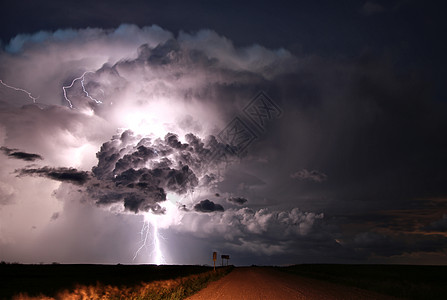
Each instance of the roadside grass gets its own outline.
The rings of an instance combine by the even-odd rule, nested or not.
[[[195,293],[206,286],[210,282],[223,277],[231,271],[232,267],[216,268],[215,273],[210,267],[192,266],[96,266],[78,266],[74,265],[66,266],[75,271],[77,275],[86,274],[80,270],[86,269],[96,270],[96,283],[91,283],[93,273],[87,278],[78,277],[77,281],[71,273],[70,278],[70,284],[61,285],[57,278],[65,269],[63,264],[52,269],[57,271],[53,273],[46,272],[42,275],[37,276],[40,280],[32,280],[33,275],[27,279],[28,283],[34,282],[31,292],[25,288],[25,281],[20,289],[17,284],[14,292],[10,292],[5,296],[3,292],[0,299],[29,300],[35,300],[39,299],[50,300],[65,299],[69,300],[80,299],[102,300],[109,299],[130,299],[134,300],[151,299],[163,300],[168,299],[183,299]],[[116,268],[126,271],[118,275]],[[35,270],[46,266],[33,266]],[[56,282],[56,287],[51,283]]]
[[[280,270],[306,277],[333,282],[333,283],[356,287],[395,297],[410,299],[447,299],[447,266],[430,266],[408,265],[345,265],[323,264],[304,264],[277,268]]]

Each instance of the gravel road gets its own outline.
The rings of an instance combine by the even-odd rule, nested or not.
[[[192,300],[235,299],[339,299],[398,299],[356,288],[343,286],[323,281],[302,277],[268,268],[256,267],[239,267],[234,269],[231,273],[217,281],[211,283],[204,289],[187,299]]]

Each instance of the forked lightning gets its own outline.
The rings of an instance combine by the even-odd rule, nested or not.
[[[33,100],[33,103],[37,103],[36,102],[39,97],[36,97],[32,96],[32,94],[26,90],[21,88],[16,88],[18,87],[11,86],[7,84],[0,79],[0,83],[4,86],[8,88],[13,89],[13,90],[23,92],[27,94],[29,98]]]
[[[101,101],[94,98],[90,95],[86,89],[84,84],[85,80],[85,76],[90,73],[95,73],[91,71],[86,71],[80,76],[74,79],[73,80],[70,85],[62,87],[65,100],[69,103],[70,108],[74,108],[73,107],[72,101],[68,98],[67,93],[67,89],[68,89],[72,88],[76,81],[80,80],[80,81],[83,91],[87,97],[93,101],[98,104],[99,104],[103,103]]]

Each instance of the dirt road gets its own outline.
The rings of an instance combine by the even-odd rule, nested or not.
[[[355,288],[342,286],[322,281],[302,277],[268,268],[257,267],[243,268],[239,267],[223,278],[210,284],[205,289],[186,299],[193,300],[234,299],[338,299],[397,299]]]

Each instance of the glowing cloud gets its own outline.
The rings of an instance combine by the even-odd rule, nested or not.
[[[272,51],[256,45],[238,50],[226,39],[207,29],[194,34],[181,33],[176,40],[171,33],[156,26],[140,28],[132,25],[122,25],[117,30],[86,29],[77,31],[69,30],[16,36],[6,48],[8,52],[0,55],[0,63],[9,67],[0,71],[1,86],[27,95],[34,103],[38,99],[27,90],[9,85],[4,82],[19,82],[40,94],[39,106],[16,107],[15,98],[23,95],[1,98],[2,103],[20,117],[14,118],[7,114],[3,125],[9,135],[4,144],[24,145],[30,140],[34,142],[35,158],[46,157],[33,166],[14,166],[16,176],[21,179],[28,177],[42,177],[60,182],[59,195],[69,195],[81,201],[97,205],[115,214],[136,214],[144,216],[140,244],[135,252],[134,259],[141,257],[143,249],[152,248],[150,259],[152,263],[161,264],[166,262],[159,230],[169,230],[201,236],[213,234],[214,230],[225,233],[225,240],[236,245],[240,243],[232,237],[249,240],[251,234],[282,226],[300,235],[306,235],[315,220],[323,217],[314,214],[309,220],[297,220],[300,230],[289,229],[292,215],[283,216],[278,210],[273,213],[245,208],[238,210],[224,208],[223,200],[209,198],[219,192],[220,186],[226,179],[226,169],[242,160],[222,142],[216,136],[241,109],[239,103],[253,96],[258,90],[260,84],[279,74],[286,73],[297,64],[297,59],[284,50]],[[243,206],[248,200],[226,196],[230,203]],[[216,159],[217,150],[225,153],[225,160]],[[223,229],[227,224],[240,224],[234,228]],[[38,138],[38,129],[45,133],[44,138]],[[58,145],[48,146],[48,141],[57,141]],[[45,56],[48,51],[52,52],[51,61]],[[233,86],[238,86],[238,92],[234,93]],[[30,124],[27,131],[23,124]]]

